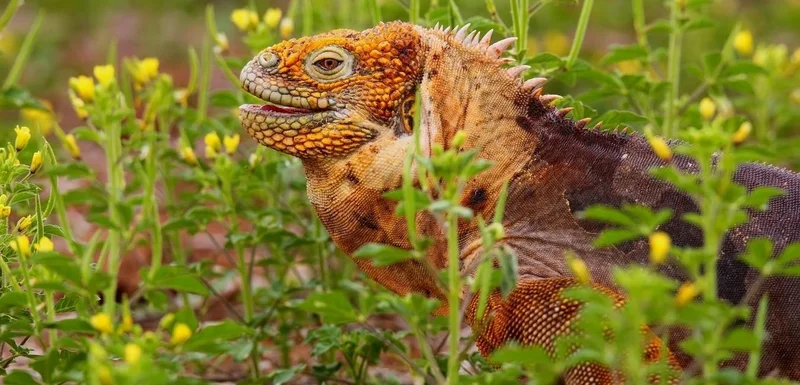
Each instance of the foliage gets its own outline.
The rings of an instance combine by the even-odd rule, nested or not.
[[[89,383],[94,384],[161,383],[198,384],[224,380],[280,384],[312,379],[321,383],[404,383],[401,377],[376,371],[395,356],[414,378],[430,383],[509,384],[525,377],[532,383],[551,383],[574,363],[589,359],[618,369],[630,383],[648,383],[652,373],[668,379],[665,363],[643,364],[641,325],[687,325],[694,333],[682,345],[696,360],[682,380],[688,383],[757,383],[756,370],[764,335],[765,298],[758,307],[753,330],[738,326],[751,315],[747,306],[718,301],[715,264],[724,232],[746,221],[745,210],[760,210],[780,191],[764,188],[749,191],[729,181],[739,163],[756,160],[780,160],[796,141],[784,135],[800,116],[796,91],[800,84],[800,50],[791,55],[785,46],[756,44],[746,27],[723,28],[710,17],[709,0],[664,1],[669,17],[645,23],[645,11],[656,6],[640,0],[630,2],[636,43],[611,46],[603,57],[590,60],[581,56],[594,1],[582,1],[574,39],[563,52],[532,53],[529,24],[554,1],[512,0],[509,7],[486,0],[484,16],[472,16],[455,1],[403,2],[407,19],[423,25],[472,23],[473,28],[521,38],[513,57],[532,67],[525,76],[548,76],[556,86],[577,90],[557,103],[574,108],[573,118],[592,117],[608,126],[625,125],[642,131],[658,147],[658,135],[681,138],[686,142],[662,154],[665,160],[684,155],[697,160],[698,172],[689,174],[671,165],[652,172],[690,195],[701,211],[684,218],[704,230],[701,248],[673,248],[657,229],[674,213],[635,206],[588,208],[583,216],[615,225],[598,236],[595,246],[604,247],[647,237],[653,246],[652,265],[616,269],[615,281],[628,295],[626,306],[616,307],[608,298],[583,286],[569,294],[586,303],[577,327],[588,332],[564,338],[555,357],[538,347],[508,346],[487,359],[472,352],[473,336],[462,335],[462,287],[479,296],[478,314],[485,312],[487,293],[498,287],[505,296],[516,284],[516,256],[495,242],[503,237],[504,194],[493,218],[479,218],[484,252],[473,277],[458,272],[458,221],[475,215],[458,201],[466,181],[491,166],[470,151],[458,151],[464,135],[455,135],[450,149],[434,148],[430,159],[411,153],[406,160],[403,188],[386,196],[401,202],[397,211],[408,219],[412,251],[369,243],[354,255],[384,265],[421,257],[431,241],[418,237],[412,218],[422,209],[431,212],[447,230],[449,268],[437,275],[449,301],[445,317],[431,315],[441,304],[416,294],[393,296],[356,273],[354,265],[336,251],[307,201],[298,161],[239,140],[240,126],[233,109],[254,99],[239,89],[238,70],[255,52],[282,39],[344,25],[324,21],[310,0],[293,1],[287,10],[247,7],[236,10],[224,24],[210,5],[205,11],[207,32],[200,49],[188,48],[189,81],[181,87],[151,58],[118,58],[113,44],[105,63],[70,81],[67,93],[81,124],[64,131],[49,108],[18,83],[44,16],[37,16],[0,92],[0,108],[35,110],[33,130],[15,132],[0,150],[0,373],[7,384]],[[742,259],[762,273],[761,279],[775,275],[799,275],[800,245],[789,245],[773,258],[773,244],[754,239]],[[151,260],[133,294],[117,298],[122,260],[136,250],[146,250]],[[349,3],[338,19],[342,24],[357,5],[365,5],[353,23],[360,29],[381,20],[397,6],[369,0]],[[711,30],[727,35],[718,49],[698,57],[681,56],[692,35]],[[218,257],[229,267],[221,270],[211,260],[194,258],[185,239],[199,236],[216,243]],[[679,262],[691,275],[692,281],[682,285],[657,273],[664,260]],[[716,365],[736,352],[750,354],[752,364],[744,374],[722,370]],[[94,229],[88,238],[76,237],[70,215],[78,209]],[[82,148],[100,147],[106,163],[100,170],[82,160]],[[410,176],[414,159],[437,185],[413,186]],[[227,34],[235,25],[248,52],[234,57]],[[213,303],[222,303],[232,317],[222,321],[206,321]],[[379,326],[380,317],[400,317],[408,327],[401,331]],[[243,368],[242,375],[221,379],[219,367],[231,361]],[[297,343],[312,346],[308,363],[291,358]],[[210,90],[213,69],[222,72],[230,87]],[[240,285],[236,306],[221,292],[229,285]],[[10,19],[20,2],[11,0],[6,9]],[[81,187],[65,190],[63,185],[76,180]],[[268,355],[275,366],[262,365]]]

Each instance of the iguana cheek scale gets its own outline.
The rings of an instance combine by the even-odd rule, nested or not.
[[[598,203],[618,206],[626,202],[673,210],[673,219],[662,227],[679,247],[702,245],[700,229],[680,220],[684,213],[698,211],[692,200],[669,185],[649,177],[648,169],[665,165],[640,136],[584,129],[587,122],[566,119],[569,109],[556,109],[549,104],[559,96],[542,94],[543,79],[520,80],[527,67],[503,68],[509,59],[501,57],[514,38],[491,43],[491,34],[437,28],[429,29],[395,21],[363,31],[342,30],[283,42],[262,51],[241,71],[242,88],[265,101],[266,105],[246,105],[239,108],[242,125],[259,143],[302,159],[306,174],[309,199],[336,245],[349,255],[365,243],[377,242],[410,249],[405,220],[395,215],[396,203],[383,198],[383,193],[401,187],[404,156],[412,149],[413,106],[415,95],[420,95],[420,135],[423,155],[428,155],[434,142],[446,148],[457,130],[467,134],[463,148],[474,148],[495,166],[467,182],[460,202],[485,218],[492,218],[502,184],[509,182],[504,238],[499,241],[518,254],[520,278],[517,287],[506,300],[493,293],[488,304],[493,317],[485,325],[474,317],[476,301],[469,303],[468,320],[478,332],[477,345],[484,355],[509,341],[541,345],[550,350],[554,337],[569,331],[580,304],[564,300],[560,291],[576,283],[564,261],[564,251],[573,250],[588,264],[595,288],[609,294],[621,305],[624,301],[611,279],[612,267],[647,263],[648,247],[642,240],[614,248],[594,249],[590,244],[604,226],[575,217],[574,213]],[[782,187],[788,194],[772,200],[767,211],[751,213],[750,222],[727,235],[718,267],[720,297],[737,304],[758,273],[737,260],[748,239],[763,236],[773,238],[778,252],[787,244],[800,238],[800,177],[792,172],[762,165],[743,165],[733,179],[751,189],[762,184]],[[759,291],[770,296],[767,325],[770,338],[765,342],[761,371],[800,380],[800,279],[772,278]],[[353,259],[367,275],[398,294],[415,292],[446,301],[430,270],[415,260],[378,268],[365,259]],[[446,245],[443,229],[429,213],[419,212],[416,218],[418,232],[435,240],[425,256],[433,267],[446,268]],[[461,269],[469,269],[481,249],[478,228],[474,221],[460,225]],[[568,370],[564,379],[568,384],[612,382],[616,376],[598,365],[587,364]],[[645,329],[649,343],[643,357],[654,361],[666,353],[675,368],[690,359],[676,350],[674,354],[660,351],[661,341]],[[676,264],[666,264],[660,270],[666,275],[681,281],[689,278]],[[688,172],[697,168],[690,159],[678,157],[672,163]],[[730,365],[744,369],[747,358],[732,359]]]

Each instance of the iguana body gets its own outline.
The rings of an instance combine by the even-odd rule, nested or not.
[[[395,203],[382,197],[384,192],[400,188],[404,155],[412,149],[411,123],[415,92],[420,89],[422,152],[427,155],[435,142],[446,148],[458,129],[468,133],[464,148],[479,148],[478,157],[490,160],[495,166],[472,179],[463,191],[462,204],[485,218],[492,218],[502,183],[510,181],[502,242],[518,254],[520,275],[518,286],[506,301],[495,295],[489,302],[494,317],[476,339],[484,355],[509,340],[548,346],[556,335],[566,332],[577,307],[564,306],[561,290],[575,283],[563,259],[565,250],[574,250],[588,265],[595,287],[623,300],[615,291],[610,272],[614,266],[648,262],[645,242],[631,242],[623,248],[593,249],[591,243],[601,229],[598,224],[578,219],[572,214],[596,203],[619,205],[625,202],[675,210],[674,217],[696,208],[689,198],[647,174],[648,168],[663,164],[641,137],[598,132],[564,117],[569,110],[557,110],[549,105],[553,97],[541,94],[541,80],[520,81],[519,75],[525,68],[503,69],[500,55],[513,39],[491,44],[477,35],[424,28],[404,23],[387,23],[362,32],[339,30],[316,36],[287,41],[264,50],[243,69],[240,79],[245,90],[274,104],[241,106],[240,115],[244,129],[260,143],[302,159],[308,180],[308,196],[336,245],[350,256],[359,246],[373,241],[410,249],[405,220],[395,215]],[[785,188],[787,195],[773,200],[767,212],[753,213],[749,224],[728,234],[719,263],[720,296],[736,304],[758,274],[736,259],[750,237],[770,236],[779,248],[800,238],[800,178],[794,173],[766,166],[748,165],[741,168],[734,178],[749,187],[769,185]],[[762,288],[771,296],[767,327],[771,337],[766,343],[762,371],[800,380],[800,279],[770,279]],[[375,280],[398,294],[416,292],[441,299],[446,299],[427,268],[413,260],[377,269],[369,260],[355,259],[360,268]],[[435,268],[446,267],[444,231],[431,215],[423,212],[416,217],[418,231],[435,240],[426,257]],[[481,241],[475,220],[459,226],[462,270],[479,256]],[[565,377],[567,383],[610,383],[614,377],[603,367],[588,365],[572,369]],[[677,245],[697,245],[703,242],[699,230],[676,219],[663,226]],[[653,336],[645,357],[656,360],[660,355],[658,339]],[[667,265],[662,272],[681,281],[687,279],[679,267]],[[678,159],[678,167],[693,169],[690,159]]]

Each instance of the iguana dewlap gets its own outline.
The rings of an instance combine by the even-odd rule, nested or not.
[[[446,147],[457,130],[468,133],[464,148],[479,148],[479,157],[490,160],[495,166],[467,183],[461,203],[485,218],[491,218],[502,183],[510,180],[503,243],[515,250],[519,260],[520,283],[507,300],[494,296],[489,304],[495,316],[478,338],[478,346],[484,355],[509,340],[548,346],[559,333],[565,333],[576,308],[561,306],[560,290],[575,284],[564,262],[564,251],[573,250],[586,261],[597,289],[614,294],[610,273],[613,266],[647,262],[647,244],[638,241],[621,248],[592,249],[591,243],[601,228],[599,224],[576,218],[573,214],[595,203],[614,205],[630,202],[657,208],[672,207],[675,219],[696,208],[688,197],[649,176],[648,168],[663,164],[640,137],[585,130],[582,123],[565,118],[569,110],[557,110],[549,105],[557,97],[541,94],[542,79],[520,80],[524,67],[504,69],[501,54],[514,40],[507,39],[491,44],[489,35],[424,28],[394,21],[362,32],[344,30],[283,42],[262,51],[240,72],[243,89],[270,103],[239,108],[243,126],[259,143],[302,159],[307,176],[308,196],[336,245],[350,256],[361,245],[373,241],[410,249],[404,219],[395,215],[395,203],[382,197],[383,193],[400,187],[403,158],[412,147],[413,105],[417,89],[421,99],[420,126],[425,154],[434,142]],[[800,240],[800,176],[791,172],[762,165],[745,165],[736,174],[734,179],[750,188],[763,185],[782,187],[788,194],[772,200],[767,211],[752,213],[749,223],[727,235],[719,264],[720,297],[737,304],[758,274],[736,258],[750,238],[765,236],[773,239],[779,252],[789,242]],[[765,343],[761,371],[800,380],[800,278],[771,278],[760,290],[770,296],[767,325],[770,338]],[[444,296],[427,270],[415,260],[376,269],[367,259],[354,260],[370,277],[397,293],[417,292],[444,300]],[[429,214],[419,213],[416,219],[419,231],[436,240],[426,256],[433,266],[444,269],[446,258],[443,230]],[[474,221],[459,227],[462,266],[469,266],[480,250],[480,238]],[[564,378],[569,383],[609,383],[613,378],[605,368],[589,365],[572,369]],[[703,239],[698,229],[676,219],[663,226],[677,245],[700,245]],[[681,281],[687,277],[677,266],[666,266],[662,272]],[[653,360],[660,356],[656,337],[644,356]],[[692,169],[690,160],[676,160],[680,168]],[[741,369],[747,363],[733,362]]]

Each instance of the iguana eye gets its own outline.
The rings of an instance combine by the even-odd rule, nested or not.
[[[328,46],[311,53],[307,58],[305,66],[307,74],[319,82],[331,82],[339,80],[353,74],[353,69],[354,57],[350,52],[339,46]]]
[[[344,62],[333,58],[324,58],[316,61],[314,64],[315,65],[324,71],[332,71],[336,69],[340,65]]]

